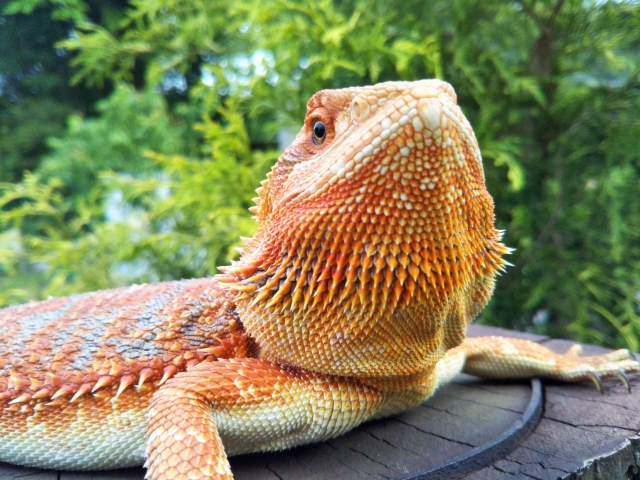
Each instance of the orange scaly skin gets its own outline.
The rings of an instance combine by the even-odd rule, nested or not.
[[[473,131],[457,105],[453,87],[436,79],[410,83],[392,82],[368,87],[319,92],[310,99],[303,129],[273,168],[256,199],[257,234],[246,242],[242,257],[217,278],[138,286],[57,299],[0,310],[0,460],[30,466],[69,469],[117,468],[146,463],[150,479],[232,478],[227,455],[285,448],[338,436],[366,420],[391,415],[421,403],[460,371],[501,378],[540,375],[572,382],[639,371],[640,365],[624,350],[601,356],[581,358],[575,349],[562,356],[531,342],[495,337],[464,340],[467,324],[481,311],[493,292],[495,274],[506,264],[500,257],[509,251],[499,241],[501,233],[494,228],[493,202],[485,187],[480,153]]]

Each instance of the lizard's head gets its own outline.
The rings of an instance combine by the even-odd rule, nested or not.
[[[293,144],[283,153],[260,190],[255,209],[259,231],[247,243],[240,261],[227,268],[221,280],[239,292],[238,302],[242,319],[270,357],[330,373],[352,373],[360,367],[344,359],[343,351],[373,376],[415,374],[418,356],[423,367],[463,339],[466,324],[476,316],[491,296],[494,275],[505,264],[500,256],[509,250],[499,243],[500,233],[494,227],[493,201],[486,190],[480,153],[472,128],[456,103],[456,94],[450,85],[437,79],[414,82],[391,82],[368,87],[321,91],[310,99],[304,125]],[[318,353],[326,347],[332,353]]]

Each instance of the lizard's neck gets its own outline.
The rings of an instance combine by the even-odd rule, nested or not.
[[[340,195],[328,196],[333,201],[279,212],[279,220],[264,218],[256,236],[248,241],[240,261],[227,268],[220,279],[235,291],[238,311],[248,331],[259,343],[263,357],[319,372],[360,377],[385,388],[403,388],[418,381],[421,374],[428,373],[445,351],[463,340],[467,324],[479,313],[491,296],[495,275],[504,263],[500,256],[508,251],[499,241],[500,233],[493,228],[492,200],[490,196],[468,192],[454,199],[446,208],[464,208],[468,218],[458,222],[419,202],[414,202],[415,209],[395,209],[393,205],[410,201],[399,196],[373,201],[381,207],[345,203]]]

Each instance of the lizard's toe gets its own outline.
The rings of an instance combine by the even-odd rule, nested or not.
[[[596,387],[601,394],[604,394],[600,376],[594,371],[593,370],[589,370],[588,372],[587,370],[587,375],[594,383]]]
[[[629,393],[631,393],[631,386],[628,378],[624,371],[620,369],[618,369],[612,374],[615,376],[625,385]]]
[[[615,378],[622,382],[628,391],[631,392],[631,384],[627,375],[631,373],[635,373],[640,372],[640,364],[629,350],[623,349],[600,355],[592,356],[580,357],[581,348],[574,345],[563,355],[558,360],[557,366],[558,370],[558,378],[571,381],[590,380],[593,382],[600,393],[604,393],[602,383],[602,379]]]
[[[626,358],[610,362],[598,362],[599,357],[592,357],[595,361],[587,364],[588,370],[586,373],[589,379],[593,381],[600,392],[603,394],[601,378],[611,378],[615,377],[623,383],[629,393],[631,393],[631,385],[627,374],[640,372],[640,363],[633,359]],[[582,360],[586,360],[590,357],[583,357]]]
[[[571,356],[580,357],[582,354],[583,349],[582,345],[578,344],[574,344],[565,354],[567,356]]]
[[[608,354],[602,355],[602,357],[606,357],[609,360],[615,362],[615,361],[630,360],[637,363],[634,354],[627,349],[620,349],[615,351]]]

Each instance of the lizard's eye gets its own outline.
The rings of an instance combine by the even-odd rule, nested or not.
[[[317,145],[321,145],[325,141],[326,135],[326,128],[324,122],[317,120],[313,125],[313,133],[312,138],[313,142]]]

